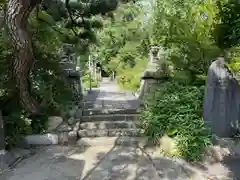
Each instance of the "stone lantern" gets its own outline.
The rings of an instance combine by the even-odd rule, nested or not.
[[[156,77],[161,76],[161,78],[164,74],[165,68],[166,70],[165,63],[165,52],[163,48],[159,46],[151,46],[150,48],[149,55],[148,72],[151,73],[151,72],[154,74],[150,75]]]
[[[160,48],[159,46],[151,46],[149,53],[149,59],[151,63],[157,62],[159,60],[159,56]]]
[[[154,91],[154,87],[158,84],[162,82],[165,78],[166,77],[164,65],[165,65],[165,57],[163,48],[162,48],[158,46],[151,46],[149,53],[149,60],[147,68],[144,72],[141,78],[141,82],[140,87],[136,93],[136,95],[140,100],[143,99],[145,93],[149,93],[152,91]]]
[[[78,69],[75,61],[75,57],[73,49],[74,48],[73,45],[69,44],[65,44],[63,48],[62,55],[62,59],[60,63],[63,70],[64,75],[66,78],[67,83],[70,85],[74,92],[74,100],[78,101],[79,100],[82,98],[82,92],[81,75],[79,68],[78,66]]]

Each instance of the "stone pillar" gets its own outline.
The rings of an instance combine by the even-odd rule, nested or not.
[[[4,130],[3,119],[2,112],[0,110],[0,156],[2,151],[3,152],[4,152],[5,146]]]

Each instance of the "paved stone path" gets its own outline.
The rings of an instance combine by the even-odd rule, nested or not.
[[[207,180],[206,173],[203,171],[197,170],[189,166],[188,164],[178,160],[174,160],[163,157],[159,155],[159,150],[155,149],[143,149],[140,147],[128,147],[109,145],[103,146],[88,147],[58,146],[48,146],[39,150],[36,154],[20,162],[12,169],[0,174],[0,180],[192,180]],[[86,101],[91,99],[95,102],[91,106],[102,108],[102,102],[104,102],[104,108],[130,108],[140,106],[134,97],[134,96],[128,93],[120,93],[113,82],[109,83],[104,80],[100,88],[95,90],[92,94],[86,97]],[[220,172],[224,175],[226,168],[218,168],[213,169],[220,171],[216,172],[211,172],[219,174]],[[217,178],[212,178],[212,180],[217,180]]]
[[[92,104],[92,108],[97,108],[102,109],[100,108],[115,109],[136,109],[139,107],[139,103],[136,98],[132,93],[128,92],[121,92],[117,86],[116,87],[116,82],[112,81],[110,81],[106,78],[103,78],[102,82],[100,83],[100,87],[98,88],[93,88],[92,92],[89,93],[85,98],[86,102],[87,101],[95,102]]]

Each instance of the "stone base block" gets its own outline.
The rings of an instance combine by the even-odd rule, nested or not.
[[[34,145],[54,145],[58,144],[58,135],[50,133],[46,133],[48,134],[32,135],[25,136],[24,140],[25,140],[27,144]]]

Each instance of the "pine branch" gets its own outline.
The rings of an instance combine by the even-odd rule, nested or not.
[[[77,23],[75,22],[73,17],[71,11],[69,4],[69,0],[65,0],[65,6],[66,8],[70,19],[74,25]],[[71,29],[76,36],[78,36],[78,35],[74,28],[72,27]]]
[[[43,19],[42,20],[39,16],[39,6],[37,6],[36,17],[37,20],[43,22],[53,29],[55,31],[61,34],[62,35],[67,35],[65,34],[59,30],[55,28],[51,25],[52,24],[48,22]]]

